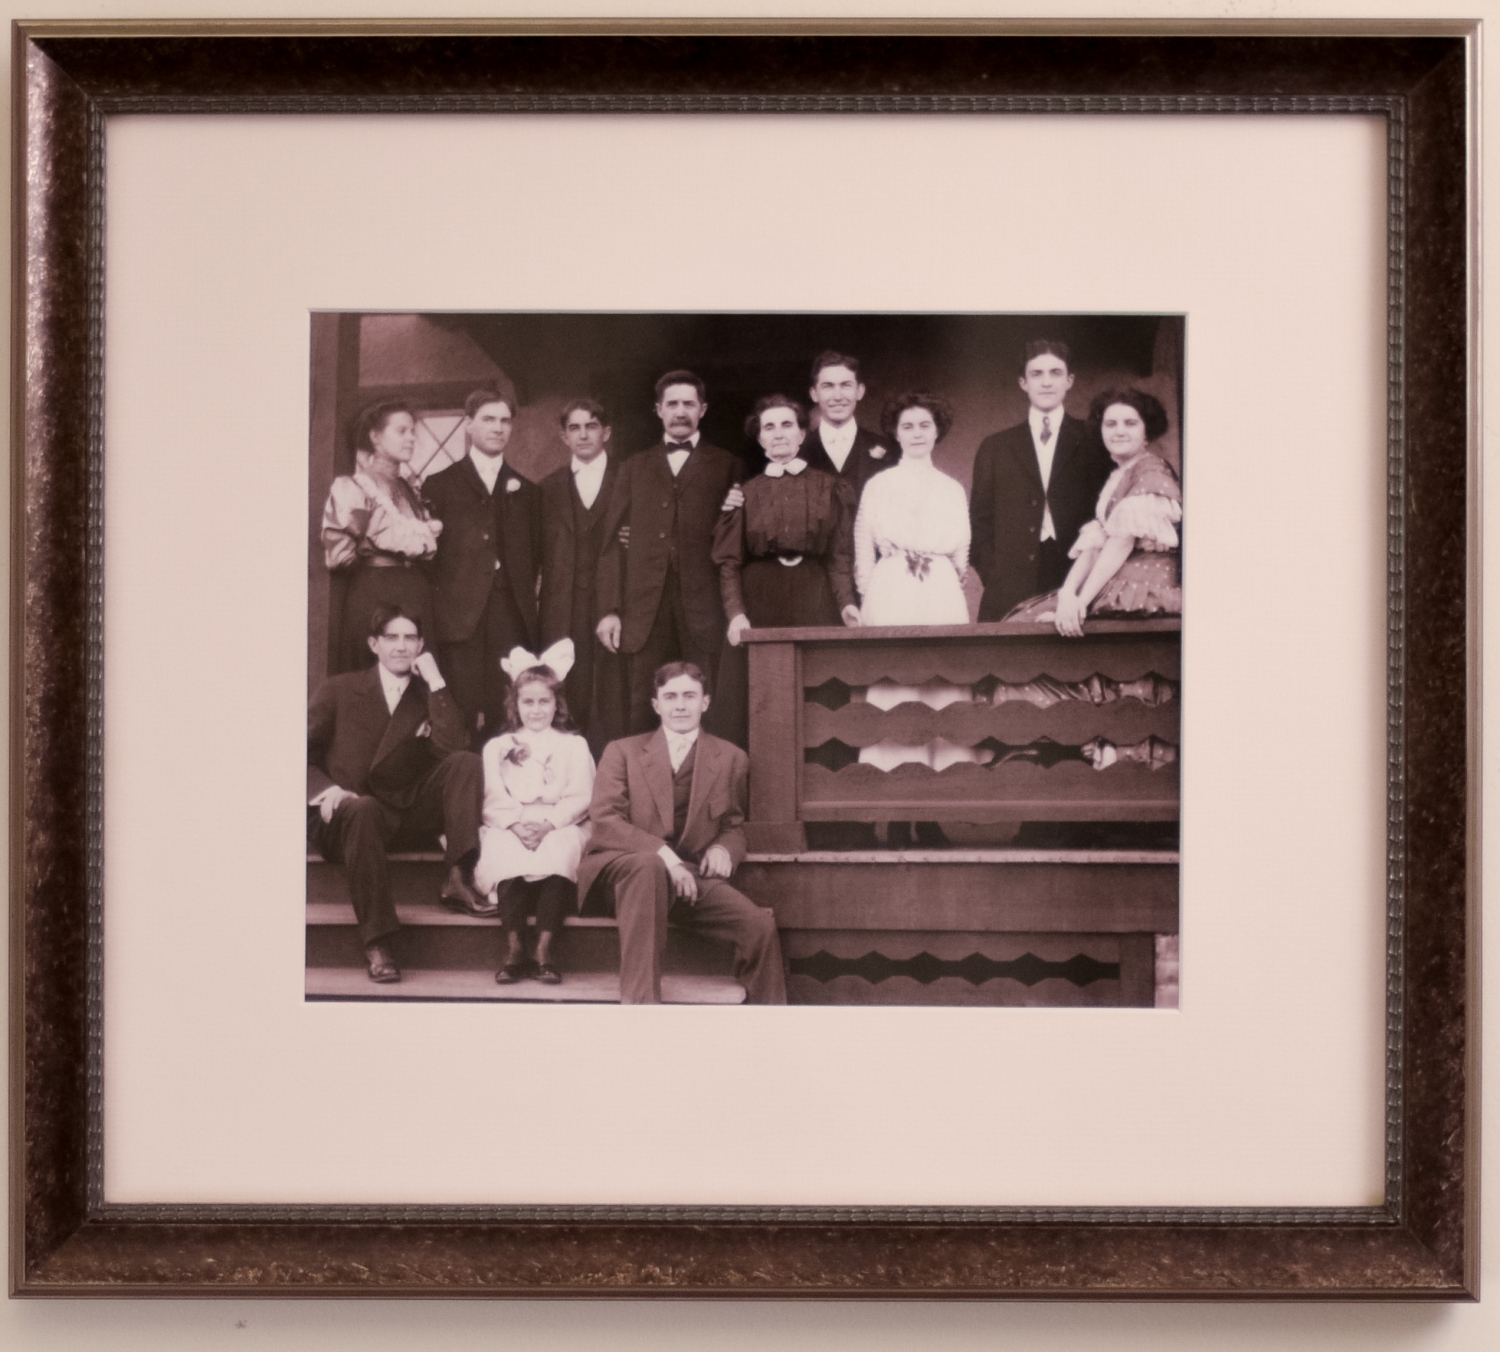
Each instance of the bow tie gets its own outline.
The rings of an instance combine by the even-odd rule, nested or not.
[[[799,457],[783,463],[771,462],[764,471],[767,477],[778,478],[786,474],[797,475],[807,468],[806,462]]]
[[[693,450],[693,444],[690,442],[684,442],[666,441],[665,446],[668,453],[677,452],[689,452]]]

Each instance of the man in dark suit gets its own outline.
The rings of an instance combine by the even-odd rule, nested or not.
[[[381,606],[372,613],[368,643],[377,658],[375,667],[327,678],[318,689],[309,707],[308,754],[309,840],[329,862],[343,863],[371,980],[384,983],[401,980],[389,942],[400,928],[390,891],[387,851],[390,846],[430,847],[443,835],[447,875],[441,894],[444,904],[482,917],[499,911],[473,890],[471,869],[477,856],[482,796],[482,766],[479,756],[469,751],[461,714],[431,654],[424,652],[419,622],[396,606]]]
[[[857,500],[871,477],[899,461],[901,453],[884,438],[863,428],[855,420],[856,409],[866,392],[859,375],[859,359],[832,350],[821,353],[813,362],[809,397],[820,413],[818,425],[804,443],[800,455],[810,466],[836,475],[852,484]]]
[[[698,427],[707,408],[704,383],[690,371],[667,372],[657,383],[655,411],[664,428],[664,440],[623,462],[604,530],[604,543],[598,567],[598,637],[609,652],[624,651],[630,658],[630,727],[638,732],[652,727],[653,675],[667,661],[688,660],[703,669],[712,685],[726,631],[718,571],[711,559],[714,529],[729,490],[744,476],[740,458],[703,440]],[[629,545],[619,538],[623,528]]]
[[[511,436],[514,412],[512,397],[492,388],[472,392],[465,404],[468,455],[424,481],[422,492],[431,513],[443,523],[435,560],[435,640],[439,657],[476,746],[503,726],[507,681],[498,664],[518,644],[533,650],[538,635],[537,586],[542,554],[541,497],[538,487],[504,464],[504,452]]]
[[[1059,587],[1070,569],[1068,552],[1095,509],[1097,498],[1114,464],[1087,424],[1066,414],[1064,400],[1074,381],[1067,344],[1040,339],[1026,346],[1019,383],[1030,403],[1027,421],[984,439],[975,456],[970,502],[972,563],[985,586],[978,617],[981,622],[1001,620],[1018,602]]]
[[[749,1003],[785,1004],[785,975],[774,914],[743,895],[728,882],[745,853],[748,761],[743,750],[699,730],[709,702],[703,672],[691,663],[673,662],[654,673],[654,707],[662,723],[656,731],[610,743],[600,763],[590,808],[592,835],[578,875],[579,897],[587,899],[597,884],[597,899],[616,915],[621,939],[621,1003],[659,1003],[668,922],[733,942],[735,976],[745,986]]]
[[[605,540],[604,528],[621,470],[606,450],[612,432],[602,403],[582,397],[565,404],[560,419],[562,438],[572,452],[570,462],[542,481],[544,556],[540,602],[541,645],[543,649],[562,637],[572,637],[576,661],[565,682],[567,702],[574,721],[584,730],[596,760],[608,742],[625,734],[627,687],[624,657],[605,649],[597,638],[597,568]]]

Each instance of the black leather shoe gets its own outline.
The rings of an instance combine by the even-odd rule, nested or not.
[[[366,947],[367,967],[369,978],[372,982],[387,984],[401,982],[401,972],[387,948],[381,944],[374,944]]]
[[[556,985],[562,983],[562,974],[556,966],[549,962],[545,962],[537,965],[534,978],[543,984]]]
[[[492,919],[498,917],[500,910],[499,903],[478,893],[464,877],[461,870],[456,865],[450,871],[439,898],[441,904],[449,910],[483,919]]]
[[[526,978],[532,974],[532,964],[528,958],[513,962],[508,962],[494,974],[496,983],[503,985],[514,984]]]

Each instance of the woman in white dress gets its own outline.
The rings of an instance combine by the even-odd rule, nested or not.
[[[933,394],[912,391],[896,398],[884,409],[883,428],[903,450],[900,462],[869,480],[862,496],[855,524],[855,577],[862,599],[861,620],[864,625],[963,625],[971,621],[963,584],[968,566],[970,529],[967,498],[960,483],[933,465],[933,450],[952,428],[953,414],[946,400]],[[915,762],[941,772],[951,765],[983,760],[973,748],[938,738],[918,746],[885,740],[859,749],[859,760],[886,771]],[[864,700],[884,710],[917,700],[935,709],[972,700],[972,687],[935,679],[917,687],[878,680],[863,691]],[[915,823],[917,844],[939,846],[947,842],[937,823]],[[892,821],[887,828],[887,843],[897,848],[912,842],[912,824]]]
[[[946,401],[935,395],[913,392],[899,396],[885,409],[884,428],[903,449],[900,462],[870,480],[861,498],[855,524],[855,579],[862,601],[861,620],[864,625],[967,624],[970,618],[962,583],[967,571],[970,535],[967,499],[960,483],[934,466],[932,452],[952,427],[952,412]]]
[[[356,472],[333,479],[320,525],[325,564],[331,573],[346,579],[338,670],[358,670],[373,661],[366,642],[370,616],[381,605],[398,605],[430,633],[433,611],[428,567],[435,554],[443,523],[431,517],[405,475],[416,447],[416,422],[410,407],[402,400],[383,400],[364,407],[353,424]]]
[[[589,833],[588,813],[595,768],[585,737],[573,731],[561,685],[575,658],[572,639],[562,639],[538,657],[517,646],[500,664],[510,678],[505,731],[487,743],[483,752],[484,790],[479,861],[474,869],[477,889],[495,894],[507,936],[507,954],[495,981],[507,985],[528,977],[553,985],[563,978],[552,957],[552,944],[566,914],[576,907],[576,878]],[[535,911],[537,940],[534,960],[527,958],[524,940],[526,916]]]

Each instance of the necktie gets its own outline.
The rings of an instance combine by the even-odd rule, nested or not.
[[[693,448],[692,442],[686,442],[666,441],[665,446],[668,453],[680,451],[685,452],[690,452]]]
[[[1044,414],[1040,439],[1042,444],[1045,445],[1049,442],[1052,436],[1052,431],[1050,423],[1050,415]]]

